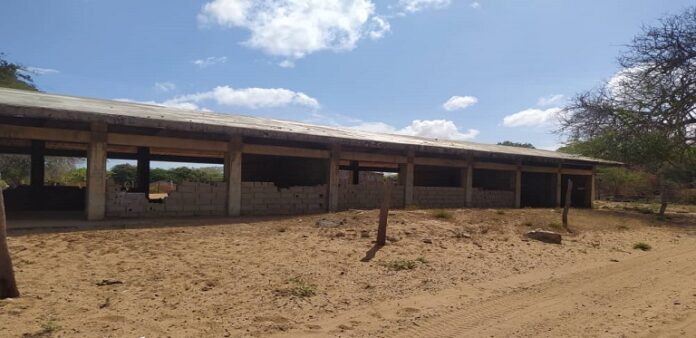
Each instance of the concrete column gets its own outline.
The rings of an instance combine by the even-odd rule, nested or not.
[[[137,150],[137,186],[136,184],[137,191],[147,193],[149,192],[150,160],[150,149],[147,147],[138,147]]]
[[[242,141],[240,136],[235,136],[230,141],[228,145],[228,150],[225,155],[224,166],[224,179],[227,185],[227,202],[226,207],[228,216],[239,216],[241,212],[241,193],[242,171]]]
[[[473,205],[473,176],[473,157],[469,156],[467,160],[466,177],[465,189],[466,207],[472,207]]]
[[[517,166],[517,168],[515,174],[515,208],[520,208],[521,206],[521,193],[522,179],[521,162],[518,161]]]
[[[559,163],[558,169],[556,175],[556,193],[555,200],[556,208],[560,208],[561,206],[562,194],[562,179],[561,166]]]
[[[595,178],[596,176],[595,167],[593,166],[592,170],[592,174],[590,178],[589,187],[590,208],[594,209],[595,207],[596,193],[596,182]]]
[[[330,153],[330,157],[328,161],[327,188],[327,210],[330,212],[334,212],[338,210],[339,186],[339,176],[340,154],[340,146],[336,145],[332,145]]]
[[[100,123],[93,123],[91,127],[92,133],[87,153],[87,183],[86,206],[86,216],[88,220],[101,220],[105,218],[106,204],[106,169],[107,149],[106,138],[107,128],[106,124]]]
[[[414,188],[413,190],[414,182],[414,153],[411,149],[408,154],[407,162],[404,167],[404,178],[403,182],[404,186],[404,201],[405,207],[413,206]]]
[[[45,148],[45,141],[32,140],[31,143],[30,180],[30,184],[32,187],[39,188],[43,187],[45,179],[45,158],[44,154]]]

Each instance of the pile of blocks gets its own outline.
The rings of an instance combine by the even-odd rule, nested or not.
[[[472,206],[480,208],[510,208],[515,206],[515,195],[514,191],[496,190],[486,190],[478,188],[474,188],[472,191]]]
[[[224,182],[209,183],[191,182],[183,182],[177,186],[176,191],[172,192],[163,200],[148,200],[146,193],[137,193],[122,191],[121,187],[109,182],[107,188],[106,214],[110,217],[144,217],[167,216],[195,216],[224,215],[226,211],[226,187]]]
[[[245,215],[283,215],[326,212],[326,199],[327,185],[305,186],[296,186],[285,188],[279,188],[272,182],[242,182],[241,191],[241,213]]]
[[[414,186],[413,196],[414,204],[420,207],[429,208],[451,208],[464,207],[466,202],[466,190],[462,187],[432,187]]]

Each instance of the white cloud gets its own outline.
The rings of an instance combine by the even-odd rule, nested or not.
[[[539,98],[537,102],[537,105],[542,107],[555,106],[556,106],[564,102],[565,98],[565,96],[561,94],[556,94],[558,95],[553,95]]]
[[[477,103],[478,99],[472,96],[453,96],[443,104],[443,109],[450,111],[461,109],[464,109],[468,107]]]
[[[48,68],[34,67],[26,67],[26,71],[33,74],[38,75],[42,75],[55,74],[59,73],[59,71],[55,69]]]
[[[521,111],[504,117],[503,124],[506,127],[523,127],[546,126],[554,124],[558,121],[558,116],[563,109],[558,107],[554,107],[543,110],[532,108]]]
[[[320,107],[319,101],[301,92],[297,92],[282,88],[247,88],[237,89],[227,86],[219,86],[210,91],[187,95],[180,96],[168,101],[175,103],[197,103],[203,101],[212,100],[221,105],[242,107],[254,109],[263,108],[271,108],[292,105],[298,105],[316,109]]]
[[[426,9],[433,8],[437,9],[446,7],[450,5],[451,0],[400,0],[399,3],[400,7],[404,9],[405,11],[413,13]]]
[[[221,63],[226,63],[228,58],[224,56],[218,57],[211,56],[203,59],[199,59],[192,61],[192,63],[201,68],[205,68],[209,66]]]
[[[203,6],[198,16],[199,23],[204,26],[217,25],[225,27],[236,27],[248,29],[251,36],[243,43],[248,47],[260,50],[268,54],[289,59],[299,59],[309,54],[323,50],[343,51],[353,49],[362,37],[381,38],[389,28],[388,22],[383,18],[374,15],[375,7],[371,0],[286,0],[282,1],[272,0],[212,0]]]
[[[431,138],[453,140],[469,140],[474,138],[479,135],[479,131],[475,129],[469,129],[465,131],[460,131],[453,121],[447,120],[413,120],[410,125],[400,129],[382,122],[364,122],[349,128],[366,131],[385,133],[398,134]]]
[[[141,101],[133,100],[125,98],[117,98],[114,100],[124,102],[137,103],[160,106],[172,108],[184,109],[189,110],[194,110],[209,111],[208,109],[202,108],[195,104],[190,102],[179,102],[168,100],[161,102],[154,101],[150,100],[146,101]]]
[[[479,2],[472,2],[470,5],[471,8],[476,9],[480,8],[481,6]]]
[[[174,83],[170,82],[166,81],[168,82],[155,82],[154,86],[156,90],[163,92],[168,92],[176,89],[176,85]]]
[[[278,67],[279,66],[283,68],[294,68],[295,64],[293,61],[289,60],[284,60],[279,63],[278,62]]]

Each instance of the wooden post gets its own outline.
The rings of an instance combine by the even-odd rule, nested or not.
[[[573,183],[571,179],[568,179],[567,187],[566,192],[565,199],[565,203],[562,215],[562,221],[564,228],[570,232],[569,228],[568,227],[568,212],[571,205]]]
[[[147,147],[137,147],[137,178],[136,190],[147,194],[149,193],[150,161],[150,149]]]
[[[522,176],[521,165],[521,161],[517,161],[517,168],[515,172],[515,208],[521,208],[521,192]]]
[[[224,178],[227,185],[227,197],[226,210],[228,216],[239,216],[241,212],[241,193],[242,171],[242,141],[241,136],[235,136],[229,141],[228,150],[225,154],[224,171]]]
[[[327,188],[327,210],[330,212],[336,212],[338,209],[339,185],[340,145],[332,145],[330,155],[328,162],[328,173],[327,177],[328,181]]]
[[[384,178],[383,189],[383,196],[380,210],[379,219],[379,224],[377,234],[377,240],[376,244],[379,246],[384,246],[386,243],[386,237],[388,214],[390,205],[392,185],[390,178]]]
[[[93,123],[91,126],[91,139],[88,146],[87,159],[87,183],[86,206],[86,216],[88,220],[100,220],[104,219],[106,210],[106,169],[107,147],[106,143],[107,135],[107,128],[106,124],[100,123]]]
[[[562,194],[562,179],[561,166],[559,163],[558,168],[556,175],[556,206],[557,208],[561,208]]]
[[[413,201],[414,189],[413,190],[414,182],[414,151],[409,149],[408,155],[407,162],[404,167],[404,181],[403,179],[404,187],[404,206],[408,207],[413,205]]]

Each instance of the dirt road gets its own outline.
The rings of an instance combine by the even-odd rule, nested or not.
[[[319,336],[360,336],[364,335],[410,337],[645,337],[696,337],[696,240],[692,237],[680,240],[677,245],[661,251],[649,252],[619,262],[605,261],[583,266],[570,266],[552,271],[538,271],[493,282],[447,290],[434,295],[422,295],[408,299],[381,304],[316,324],[313,329],[298,334],[303,335],[314,333]]]

